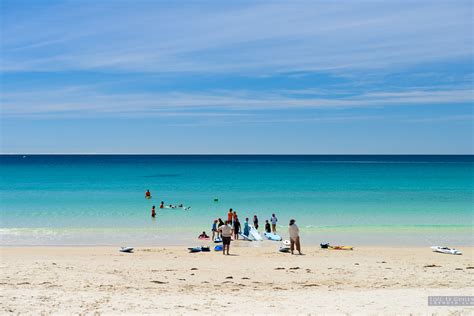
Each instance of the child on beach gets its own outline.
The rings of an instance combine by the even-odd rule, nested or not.
[[[265,220],[265,232],[270,233],[271,231],[270,224],[268,220]]]
[[[200,234],[198,238],[201,239],[209,239],[209,237],[204,230],[201,235]]]
[[[227,249],[227,255],[229,255],[229,247],[230,249],[231,238],[233,231],[232,227],[229,225],[232,224],[228,221],[226,221],[225,224],[219,227],[219,230],[222,236],[223,244],[223,254],[225,255]]]

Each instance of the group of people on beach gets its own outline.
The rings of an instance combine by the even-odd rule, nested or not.
[[[243,225],[243,229],[236,211],[230,208],[227,215],[227,219],[225,222],[220,218],[214,220],[211,230],[212,232],[212,240],[221,239],[223,243],[223,254],[229,255],[229,251],[231,239],[238,240],[241,233],[245,237],[249,237],[251,227],[249,223],[249,219],[247,216]],[[289,232],[291,248],[291,253],[294,254],[294,247],[301,254],[299,234],[299,229],[293,218],[289,224]],[[276,234],[277,230],[277,225],[278,219],[274,213],[273,213],[270,219],[266,219],[264,229],[266,233],[271,233]],[[164,201],[161,201],[160,205],[160,209],[167,208],[184,208],[183,204],[175,206],[170,204],[168,207],[164,205]],[[253,226],[257,231],[259,227],[259,220],[256,214],[253,217]],[[154,204],[152,207],[151,214],[152,218],[156,218],[156,209]],[[145,199],[151,199],[151,194],[148,189],[145,193]],[[210,238],[204,231],[198,238]]]
[[[222,239],[223,245],[223,254],[229,255],[229,250],[232,237],[236,240],[238,240],[241,233],[245,236],[249,236],[250,230],[249,218],[247,217],[244,222],[243,231],[241,229],[241,225],[237,213],[231,208],[227,215],[227,219],[225,222],[220,218],[214,220],[211,230],[212,232],[212,240]],[[294,219],[291,219],[289,225],[290,245],[291,253],[293,254],[295,248],[301,255],[301,251],[299,235],[299,229]],[[274,212],[269,220],[265,220],[265,233],[272,233],[276,234],[276,225],[278,220]],[[257,231],[259,227],[259,220],[256,214],[253,217],[253,226]],[[203,234],[207,237],[204,231]]]
[[[211,230],[212,230],[212,239],[218,238],[220,237],[220,233],[218,228],[224,225],[230,225],[233,229],[233,235],[234,239],[239,239],[239,236],[242,231],[242,225],[237,214],[237,212],[230,208],[227,217],[227,221],[225,222],[220,218],[214,220]],[[275,214],[272,214],[270,221],[265,219],[265,233],[276,233],[276,225],[278,220]],[[243,230],[243,235],[247,236],[250,229],[249,219],[248,216],[245,220]],[[256,214],[253,217],[253,226],[257,231],[259,227],[259,220]],[[271,226],[269,225],[271,221]]]

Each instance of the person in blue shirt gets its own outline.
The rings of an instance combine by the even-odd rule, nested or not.
[[[248,237],[249,235],[249,229],[250,231],[249,224],[249,218],[246,218],[245,220],[243,234]]]
[[[214,222],[213,222],[211,230],[212,230],[212,240],[215,240],[215,238],[216,232],[218,237],[219,235],[217,227],[218,220],[214,220]]]

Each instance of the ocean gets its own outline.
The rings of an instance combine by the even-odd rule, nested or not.
[[[210,155],[0,155],[1,218],[0,225],[0,245],[72,245],[76,246],[119,245],[147,246],[160,245],[197,245],[197,235],[204,230],[209,234],[212,221],[219,217],[225,219],[229,208],[236,210],[241,221],[256,214],[261,224],[274,213],[278,216],[278,231],[287,239],[287,224],[292,217],[301,228],[303,245],[321,243],[360,245],[421,246],[443,245],[452,246],[473,245],[474,156],[470,155]],[[159,209],[160,200],[173,205],[183,204],[191,209]],[[151,218],[151,208],[154,204],[157,208],[157,218]],[[152,192],[152,199],[144,199],[146,189]]]

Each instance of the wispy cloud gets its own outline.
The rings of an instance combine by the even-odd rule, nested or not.
[[[359,2],[345,1],[334,3],[323,1],[271,2],[245,2],[240,4],[222,5],[217,2],[195,3],[185,6],[173,6],[162,2],[140,1],[104,2],[67,2],[49,7],[45,6],[36,12],[27,13],[3,11],[2,36],[2,69],[9,72],[37,71],[91,70],[149,72],[251,73],[257,74],[296,71],[320,71],[343,72],[348,69],[372,69],[389,68],[437,60],[472,57],[472,1],[459,1],[455,3],[434,1],[408,2],[385,2],[383,6],[370,1]]]
[[[470,114],[466,115],[449,115],[438,117],[416,118],[405,119],[404,121],[406,122],[413,123],[436,123],[440,122],[461,121],[470,121],[472,124],[474,121],[474,116],[473,114]]]
[[[49,115],[75,117],[112,117],[126,114],[134,117],[165,116],[203,116],[218,115],[222,116],[245,115],[253,111],[269,111],[293,109],[319,109],[382,108],[390,106],[425,105],[444,104],[449,105],[473,103],[473,94],[471,89],[455,90],[416,90],[361,93],[353,95],[329,95],[325,93],[318,95],[318,89],[299,90],[267,91],[228,90],[211,91],[199,93],[182,92],[130,93],[108,93],[94,87],[80,86],[74,86],[46,91],[43,89],[26,92],[16,92],[4,93],[1,98],[4,117],[21,116],[40,116]]]

